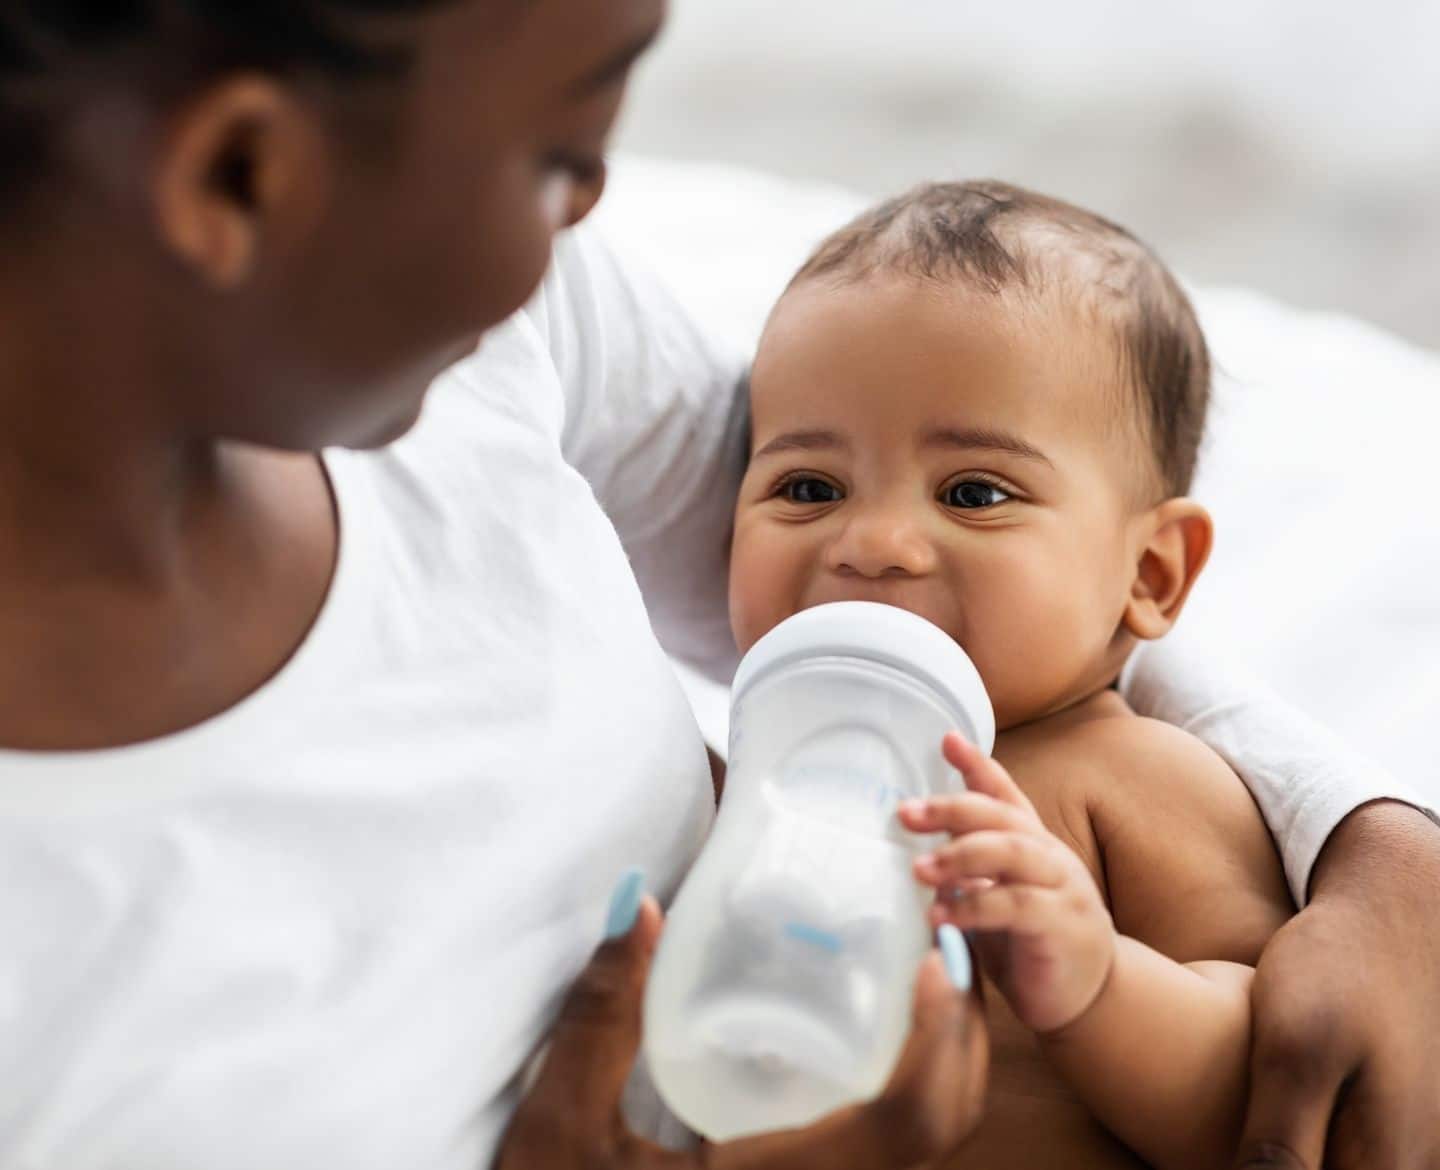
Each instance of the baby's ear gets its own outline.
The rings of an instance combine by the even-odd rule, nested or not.
[[[1209,557],[1213,542],[1213,522],[1204,507],[1189,498],[1172,498],[1161,503],[1138,519],[1141,545],[1124,618],[1125,628],[1137,638],[1150,641],[1164,636],[1176,623],[1192,588]]]

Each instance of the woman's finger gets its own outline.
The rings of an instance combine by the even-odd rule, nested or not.
[[[662,915],[654,899],[642,895],[643,877],[635,870],[623,877],[612,898],[606,930],[608,938],[573,985],[560,1012],[541,1073],[526,1098],[525,1107],[539,1114],[569,1114],[571,1122],[587,1132],[613,1133],[622,1093],[632,1068],[640,1042],[642,997],[651,961],[661,931]]]
[[[910,1036],[887,1087],[875,1101],[835,1112],[806,1128],[748,1138],[707,1149],[706,1170],[876,1170],[927,1164],[953,1151],[972,1133],[982,1111],[988,1071],[989,1047],[982,1006],[977,993],[959,988],[947,972],[954,970],[963,983],[963,963],[946,964],[938,951],[931,951],[917,977]]]
[[[1319,1170],[1325,1161],[1327,1136],[1340,1083],[1337,1078],[1327,1076],[1325,1068],[1304,1061],[1272,1063],[1267,1052],[1258,1052],[1253,1063],[1254,1085],[1247,1112],[1242,1139],[1235,1164],[1238,1170]]]
[[[911,1035],[880,1101],[904,1114],[901,1123],[917,1132],[923,1148],[914,1151],[918,1161],[928,1162],[958,1147],[978,1123],[982,1111],[988,1071],[988,1041],[981,1002],[972,991],[975,964],[959,931],[942,927],[942,947],[927,958],[917,978],[913,1003]]]
[[[1318,1170],[1329,1163],[1326,1153],[1337,1098],[1356,1068],[1342,1029],[1324,1027],[1328,1019],[1322,1013],[1319,1027],[1312,1031],[1306,1027],[1303,1009],[1269,1013],[1265,984],[1256,986],[1257,1007],[1251,1058],[1250,1092],[1236,1166],[1240,1170]]]
[[[1016,832],[1031,832],[1035,826],[1034,815],[983,793],[969,792],[960,795],[905,801],[898,807],[901,823],[911,831],[923,833],[943,832],[955,836],[986,830]]]
[[[1034,806],[1002,765],[992,757],[986,755],[959,733],[952,731],[945,736],[942,742],[942,752],[947,762],[961,774],[969,790],[982,793],[1035,815]]]
[[[968,834],[916,859],[913,864],[917,878],[925,884],[936,887],[968,887],[967,879],[988,878],[1003,884],[1020,884],[1051,888],[1061,885],[1067,876],[1067,869],[1063,859],[1057,855],[1054,842],[1031,832],[980,831]]]

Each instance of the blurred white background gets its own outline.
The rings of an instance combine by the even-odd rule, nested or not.
[[[1200,282],[1249,285],[1306,307],[1352,311],[1427,346],[1440,344],[1440,0],[1379,0],[1343,5],[1331,0],[1092,0],[989,0],[673,0],[671,25],[661,46],[641,70],[620,139],[621,149],[668,157],[741,163],[796,177],[832,180],[876,197],[925,178],[996,176],[1066,197],[1114,217],[1146,238],[1187,276]]]
[[[629,153],[747,165],[796,179],[832,181],[874,198],[927,178],[998,176],[1069,198],[1117,219],[1147,239],[1188,278],[1205,285],[1247,286],[1303,309],[1344,310],[1440,352],[1440,0],[1198,0],[989,0],[673,0],[670,30],[640,71],[618,145]],[[1429,357],[1344,319],[1293,313],[1222,292],[1202,304],[1222,368],[1239,379],[1217,403],[1207,491],[1221,521],[1220,545],[1185,623],[1213,642],[1220,660],[1240,662],[1408,780],[1440,795],[1440,751],[1432,731],[1440,680],[1440,544],[1430,481],[1440,410],[1440,353]],[[749,339],[806,244],[849,204],[803,188],[643,167],[617,172],[611,210],[698,305]],[[1378,496],[1353,490],[1352,466],[1384,468]],[[1356,402],[1371,425],[1355,429]]]

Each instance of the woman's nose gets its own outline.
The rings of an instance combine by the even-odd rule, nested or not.
[[[936,549],[925,530],[922,518],[914,516],[903,510],[874,508],[854,514],[830,546],[827,555],[828,567],[835,572],[874,578],[927,575],[937,567]]]

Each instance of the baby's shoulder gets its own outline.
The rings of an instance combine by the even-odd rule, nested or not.
[[[1243,783],[1222,757],[1197,737],[1174,725],[1126,710],[1077,722],[1068,734],[1054,744],[1054,749],[1072,759],[1099,788],[1099,793],[1118,805],[1134,800],[1150,805],[1160,785],[1175,798],[1190,803],[1229,805],[1236,796],[1249,800]]]
[[[1240,778],[1216,752],[1182,728],[1136,715],[1122,705],[1110,704],[1098,712],[1051,729],[1028,745],[1032,775],[1043,769],[1049,776],[1038,789],[1069,789],[1060,801],[1047,797],[1050,808],[1082,804],[1104,877],[1104,888],[1118,927],[1178,959],[1221,958],[1253,963],[1265,941],[1292,911],[1277,853],[1256,804]]]
[[[997,743],[997,755],[1032,797],[1060,789],[1102,815],[1107,808],[1117,813],[1135,802],[1149,806],[1161,786],[1172,796],[1188,803],[1228,803],[1238,795],[1248,800],[1242,783],[1221,757],[1201,741],[1178,727],[1135,714],[1118,695],[1107,694],[1062,714],[1003,734]]]

